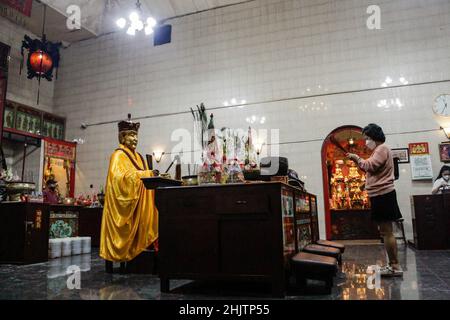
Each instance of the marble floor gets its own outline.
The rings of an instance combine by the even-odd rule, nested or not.
[[[96,251],[90,255],[76,256],[55,260],[40,264],[25,266],[0,265],[0,300],[20,300],[24,299],[45,300],[64,300],[71,299],[92,300],[131,299],[135,300],[146,299],[158,300],[235,299],[271,299],[270,288],[266,284],[244,283],[226,283],[179,281],[171,281],[171,294],[162,294],[159,289],[159,278],[155,276],[108,274],[104,273],[104,264]],[[293,288],[289,289],[286,299],[358,300],[407,300],[416,299],[425,300],[450,299],[450,251],[419,251],[399,245],[401,263],[405,272],[403,278],[381,278],[381,285],[373,289],[367,288],[367,266],[386,263],[381,245],[348,245],[344,257],[342,271],[337,277],[331,294],[323,294],[321,282],[309,282],[308,291],[300,292]],[[79,266],[81,271],[81,289],[69,290],[67,284],[68,277],[65,273],[68,267],[74,265]]]

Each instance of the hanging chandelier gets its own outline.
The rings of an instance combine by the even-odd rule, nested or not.
[[[145,35],[151,35],[154,30],[153,28],[157,25],[157,21],[152,17],[148,17],[145,21],[141,20],[143,15],[141,7],[141,4],[139,0],[137,0],[136,5],[136,10],[131,13],[127,19],[123,17],[119,18],[116,22],[117,26],[121,29],[127,28],[127,34],[132,36],[136,36],[136,32],[140,32],[144,29]]]

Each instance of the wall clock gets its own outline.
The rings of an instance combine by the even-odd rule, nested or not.
[[[436,98],[433,107],[433,112],[437,115],[443,117],[449,117],[450,119],[450,94],[442,94]]]

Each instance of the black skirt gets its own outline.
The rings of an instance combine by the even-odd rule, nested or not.
[[[377,222],[390,221],[396,221],[402,218],[402,215],[399,208],[397,200],[396,192],[395,190],[391,192],[384,195],[373,197],[370,198],[371,206],[371,212],[372,220]]]

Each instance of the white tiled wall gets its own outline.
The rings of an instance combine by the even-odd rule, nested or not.
[[[21,49],[22,42],[25,34],[33,38],[40,38],[21,27],[11,22],[4,17],[0,17],[0,42],[11,46],[8,80],[7,99],[48,112],[52,112],[53,108],[54,82],[49,82],[46,80],[41,80],[40,93],[40,102],[37,106],[38,86],[38,79],[29,80],[27,77],[26,61],[27,55],[25,50],[25,55],[24,67],[20,76]]]
[[[105,182],[109,156],[116,146],[116,124],[99,125],[80,130],[81,122],[93,123],[123,119],[130,111],[135,117],[187,111],[202,101],[210,108],[223,106],[223,102],[234,98],[256,104],[240,108],[214,110],[217,127],[247,127],[246,118],[253,115],[266,117],[267,121],[261,128],[280,129],[280,152],[289,158],[291,167],[306,177],[308,191],[319,195],[321,231],[324,235],[324,207],[320,151],[323,139],[336,127],[347,124],[363,126],[371,122],[379,123],[389,135],[387,143],[394,147],[407,147],[409,142],[430,142],[435,173],[441,167],[436,146],[445,139],[442,132],[395,134],[440,128],[431,111],[434,98],[441,93],[450,93],[450,82],[432,83],[415,86],[381,89],[381,84],[389,75],[393,80],[392,85],[400,85],[399,78],[404,76],[410,84],[450,80],[450,2],[446,0],[260,0],[249,3],[190,16],[173,21],[173,44],[153,48],[152,40],[117,33],[74,44],[63,52],[62,67],[55,91],[55,111],[68,117],[68,139],[83,138],[87,143],[78,147],[77,192],[87,191],[92,183],[96,188]],[[170,151],[175,143],[170,141],[171,133],[178,128],[191,129],[192,117],[190,113],[142,119],[139,150],[145,154],[159,148]],[[431,183],[412,183],[409,165],[404,165],[398,187],[399,198],[409,238],[412,232],[409,195],[430,192]],[[381,30],[367,30],[367,6],[377,3],[381,8]],[[399,99],[402,107],[378,108],[379,100]],[[289,99],[332,92],[345,93],[313,98]],[[164,170],[171,161],[166,156],[159,167]],[[285,142],[310,141],[302,143]]]

